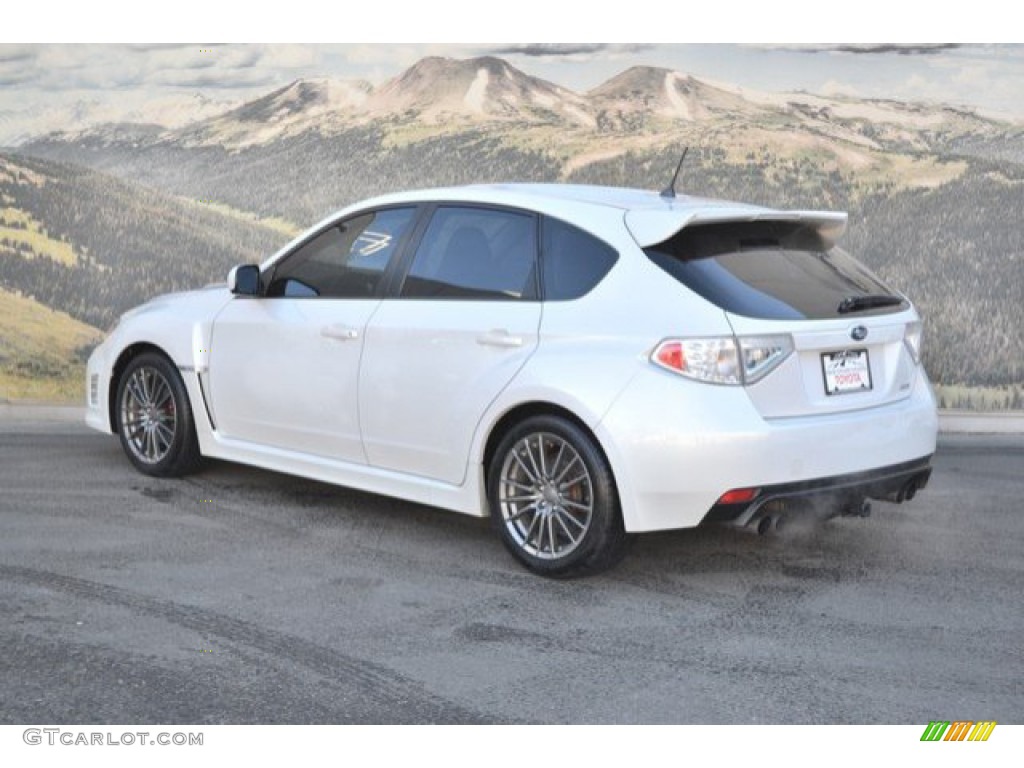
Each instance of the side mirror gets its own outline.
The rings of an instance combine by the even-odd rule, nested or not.
[[[236,266],[231,269],[227,278],[227,285],[230,292],[237,295],[255,296],[259,295],[260,281],[260,273],[258,265],[246,264]]]

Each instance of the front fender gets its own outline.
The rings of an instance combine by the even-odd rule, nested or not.
[[[115,329],[93,352],[87,364],[86,389],[87,410],[86,421],[90,427],[111,433],[114,427],[109,410],[117,386],[115,378],[126,358],[142,347],[153,348],[166,355],[181,372],[195,412],[201,444],[209,427],[196,374],[207,370],[213,320],[222,307],[233,298],[223,286],[193,292],[163,296],[125,313]]]

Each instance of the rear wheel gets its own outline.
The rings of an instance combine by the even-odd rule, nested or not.
[[[534,572],[550,577],[568,577],[597,572],[616,564],[623,554],[626,540],[613,475],[606,459],[591,437],[573,422],[557,416],[538,416],[527,419],[510,430],[501,440],[488,468],[488,493],[492,519],[505,545],[516,558]]]
[[[185,387],[177,370],[168,359],[157,353],[144,353],[133,359],[123,371],[118,382],[115,411],[117,431],[126,454],[136,468],[145,474],[160,477],[180,476],[194,470],[199,464],[200,456],[192,412]]]

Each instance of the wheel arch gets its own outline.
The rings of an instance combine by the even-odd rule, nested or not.
[[[489,507],[487,496],[487,469],[502,438],[514,425],[534,415],[551,415],[563,417],[581,429],[591,438],[610,466],[621,514],[627,530],[634,530],[637,500],[632,482],[625,469],[626,463],[611,435],[600,427],[600,419],[595,417],[593,426],[574,409],[547,399],[535,398],[518,403],[500,414],[487,430],[485,439],[481,439],[475,453],[475,470],[479,479],[479,495],[481,508],[486,513]]]
[[[479,467],[482,478],[482,490],[492,514],[491,523],[498,531],[503,543],[513,556],[531,570],[546,577],[569,578],[600,572],[614,565],[624,556],[627,543],[623,500],[613,462],[597,433],[573,411],[561,405],[544,401],[529,401],[512,407],[498,418],[488,433]],[[572,546],[564,556],[555,552],[553,526],[550,536],[552,560],[547,561],[539,551],[529,551],[528,542],[531,533],[513,532],[514,525],[498,510],[505,507],[500,498],[501,481],[497,476],[504,471],[494,462],[502,460],[498,452],[512,445],[510,440],[533,434],[532,430],[555,431],[555,418],[566,425],[556,430],[580,456],[590,453],[591,461],[598,461],[598,475],[583,475],[592,478],[592,517],[582,535],[572,542]],[[539,416],[548,420],[532,422],[521,433],[514,430]],[[542,533],[536,546],[543,548]],[[581,440],[590,445],[576,446]],[[517,512],[512,519],[523,513]]]
[[[521,403],[511,408],[501,415],[489,430],[482,456],[482,468],[485,479],[495,452],[502,439],[514,426],[531,417],[545,415],[565,418],[587,434],[612,468],[613,480],[615,476],[615,470],[607,451],[599,438],[583,419],[566,407],[551,402],[538,400]],[[483,489],[486,494],[486,481]],[[615,483],[617,489],[617,479]]]

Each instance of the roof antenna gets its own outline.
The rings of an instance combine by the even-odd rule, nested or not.
[[[660,193],[660,196],[666,199],[672,199],[676,198],[675,185],[689,149],[689,146],[685,147],[670,184]]]

